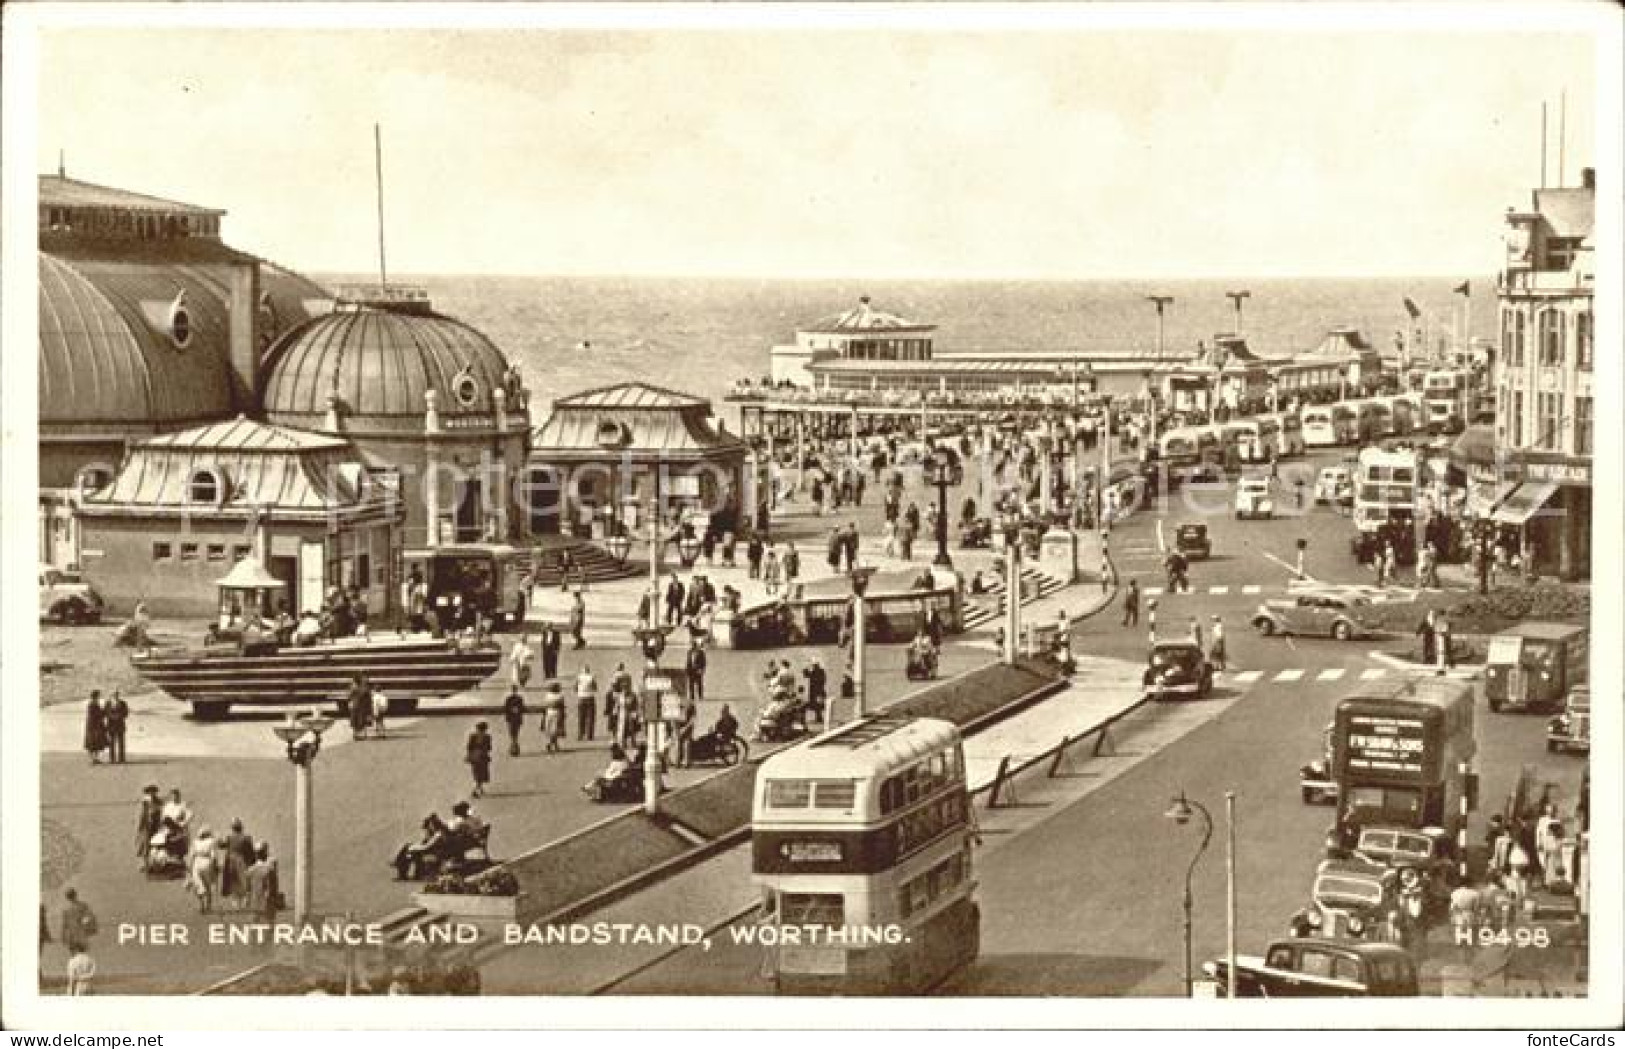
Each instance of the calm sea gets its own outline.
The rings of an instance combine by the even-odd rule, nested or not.
[[[796,328],[849,308],[867,294],[876,308],[937,325],[936,347],[944,351],[1009,350],[1083,354],[1156,346],[1156,318],[1147,294],[1173,295],[1165,320],[1165,346],[1181,349],[1235,328],[1235,315],[1224,291],[1247,288],[1243,325],[1251,346],[1262,355],[1282,355],[1310,348],[1332,327],[1355,326],[1380,348],[1391,347],[1395,331],[1408,323],[1403,301],[1408,296],[1446,333],[1462,300],[1448,280],[1436,278],[1122,282],[879,281],[420,276],[408,278],[427,287],[438,310],[479,328],[518,363],[542,401],[598,386],[637,379],[719,400],[737,377],[766,375],[770,346],[793,341]],[[1496,311],[1489,279],[1474,278],[1472,334],[1491,335]],[[730,409],[719,412],[731,423],[737,415]]]

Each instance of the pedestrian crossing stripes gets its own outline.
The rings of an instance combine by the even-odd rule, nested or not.
[[[1254,595],[1262,593],[1263,587],[1259,585],[1246,585],[1241,588],[1241,594]]]
[[[1007,609],[1005,582],[1001,576],[993,580],[982,595],[978,595],[982,600],[974,598],[964,614],[964,626],[967,631],[1001,618]],[[1021,575],[1024,585],[1024,605],[1049,596],[1064,587],[1062,581],[1031,568],[1022,570]]]
[[[1216,585],[1208,587],[1208,593],[1214,595],[1223,595],[1229,593],[1230,587],[1226,585]]]
[[[1291,683],[1309,680],[1328,683],[1341,681],[1355,673],[1352,668],[1333,667],[1329,668],[1285,668],[1272,671],[1254,669],[1219,673],[1219,683],[1234,686],[1243,686],[1264,683]],[[1388,678],[1399,679],[1422,676],[1434,676],[1436,672],[1418,668],[1391,668],[1373,667],[1358,671],[1358,681],[1369,682]],[[1446,672],[1447,677],[1460,680],[1471,679],[1477,676],[1477,671],[1472,669],[1455,669]]]

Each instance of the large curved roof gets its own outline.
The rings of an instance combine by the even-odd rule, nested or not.
[[[147,266],[65,260],[42,252],[39,257],[39,424],[159,427],[232,415],[233,408],[227,349],[226,306],[205,281],[179,267]],[[192,332],[184,349],[177,347],[166,328],[153,320],[152,306],[168,307],[184,290]]]
[[[369,420],[421,428],[427,390],[437,390],[437,407],[442,416],[494,414],[493,390],[506,388],[508,361],[489,339],[469,325],[426,309],[400,310],[363,305],[349,305],[293,329],[273,346],[267,359],[261,397],[265,415],[273,424],[316,426],[326,413],[329,395],[335,395],[345,423]]]

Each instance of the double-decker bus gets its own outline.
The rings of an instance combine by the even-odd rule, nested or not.
[[[1456,433],[1464,428],[1469,372],[1458,369],[1437,369],[1426,372],[1423,377],[1422,395],[1427,414],[1426,427],[1429,433]]]
[[[981,912],[974,898],[971,812],[960,733],[950,722],[883,715],[856,721],[772,756],[759,769],[755,783],[752,826],[753,879],[763,892],[763,937],[777,989],[786,994],[900,994],[925,992],[978,956]]]
[[[1362,532],[1374,532],[1391,522],[1414,522],[1419,478],[1418,452],[1411,449],[1388,450],[1378,447],[1366,447],[1359,451],[1356,468],[1353,513],[1355,528]]]
[[[1278,429],[1278,456],[1283,457],[1292,457],[1304,455],[1306,444],[1303,423],[1298,413],[1294,411],[1284,411],[1272,414],[1268,417],[1276,422]]]
[[[1358,413],[1350,402],[1340,402],[1328,405],[1319,405],[1305,408],[1302,413],[1302,430],[1304,442],[1309,447],[1331,447],[1354,443],[1358,436]]]
[[[1470,680],[1421,676],[1383,693],[1351,696],[1339,702],[1332,726],[1333,775],[1338,787],[1338,826],[1347,841],[1365,827],[1442,828],[1457,842],[1465,818],[1463,799],[1473,800],[1471,763],[1477,752],[1474,719],[1475,687]]]

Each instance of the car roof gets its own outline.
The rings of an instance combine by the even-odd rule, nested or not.
[[[1194,651],[1199,653],[1202,649],[1192,640],[1179,640],[1175,641],[1161,641],[1154,643],[1152,652],[1179,651]]]

